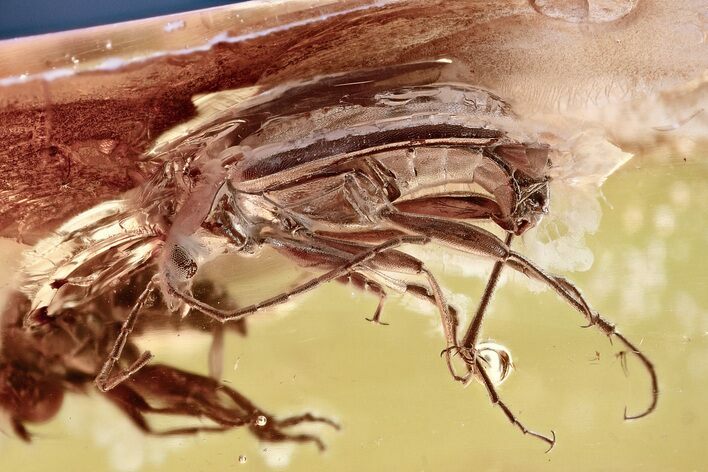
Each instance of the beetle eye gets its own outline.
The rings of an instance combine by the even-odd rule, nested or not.
[[[542,208],[545,206],[546,200],[545,196],[540,192],[537,192],[532,194],[529,198],[529,200],[534,208]]]

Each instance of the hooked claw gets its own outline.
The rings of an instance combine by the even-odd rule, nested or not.
[[[550,446],[545,452],[545,454],[547,454],[554,448],[556,441],[556,435],[554,430],[551,430],[552,438],[548,438],[544,436],[539,436],[540,438],[549,442]]]
[[[653,410],[653,408],[650,408],[639,414],[635,415],[628,415],[627,412],[627,408],[625,405],[624,409],[623,418],[625,421],[629,421],[639,419],[644,417],[650,414]]]
[[[547,454],[554,448],[556,441],[556,434],[554,430],[551,430],[551,437],[538,433],[534,431],[523,429],[524,433],[530,435],[539,439],[549,444],[549,448],[543,453]]]
[[[457,346],[451,346],[441,350],[440,355],[440,357],[442,357],[449,354],[451,351],[455,350],[458,352],[456,352],[452,355],[456,355],[459,351],[459,347]]]
[[[600,318],[600,314],[594,311],[593,311],[590,313],[590,317],[588,323],[588,324],[579,326],[582,328],[589,328],[597,324]]]

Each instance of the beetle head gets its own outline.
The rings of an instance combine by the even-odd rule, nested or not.
[[[522,191],[513,216],[514,226],[512,230],[516,235],[521,235],[527,230],[537,225],[543,217],[548,212],[549,196],[549,191],[548,180],[540,181],[525,187]]]
[[[549,147],[542,143],[533,143],[529,144],[517,143],[501,145],[494,149],[495,154],[503,160],[512,175],[517,199],[513,213],[503,222],[498,222],[503,228],[517,235],[521,235],[527,230],[537,225],[548,211],[549,193],[549,183],[548,171],[550,166]]]

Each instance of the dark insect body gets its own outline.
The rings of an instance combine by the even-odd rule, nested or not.
[[[86,393],[95,387],[94,381],[120,332],[126,311],[125,303],[134,304],[135,295],[124,289],[121,297],[103,297],[76,309],[66,309],[58,319],[29,331],[21,325],[30,301],[16,293],[11,305],[15,308],[6,310],[2,317],[2,348],[0,352],[0,407],[6,414],[15,433],[28,442],[31,437],[26,425],[46,421],[57,415],[65,393]],[[308,422],[322,422],[337,428],[336,424],[308,413],[283,419],[277,418],[258,407],[241,393],[211,378],[187,372],[165,364],[155,364],[146,366],[126,381],[102,394],[113,403],[144,433],[159,436],[223,431],[246,426],[259,440],[275,442],[285,441],[312,442],[323,448],[322,442],[316,436],[287,432],[289,427]],[[162,316],[149,317],[138,327],[137,332],[158,329],[176,330],[181,329],[214,330],[214,324],[197,316],[181,321],[167,320]],[[148,416],[169,415],[209,421],[211,425],[186,426],[167,429],[156,429],[150,425]],[[132,343],[127,343],[122,351],[125,360],[132,363],[139,355],[139,349]],[[144,281],[134,280],[137,286],[145,285]],[[236,323],[235,328],[242,332],[243,326]],[[204,293],[215,294],[207,286]]]
[[[549,274],[509,247],[513,237],[536,225],[547,211],[552,150],[515,118],[509,106],[491,92],[446,78],[451,63],[443,60],[317,78],[311,81],[272,89],[220,112],[176,138],[161,142],[147,156],[155,172],[140,191],[83,213],[61,227],[53,237],[38,243],[26,268],[26,290],[33,302],[23,324],[28,328],[54,322],[65,308],[78,308],[135,273],[145,271],[154,274],[123,323],[123,327],[95,381],[102,391],[111,392],[144,370],[152,355],[146,351],[121,368],[124,346],[151,293],[158,290],[168,309],[185,315],[193,309],[219,322],[234,322],[332,280],[348,282],[379,295],[379,304],[371,320],[379,323],[387,292],[396,289],[432,303],[440,314],[446,343],[443,353],[453,378],[464,383],[477,378],[513,424],[553,446],[556,438],[527,430],[500,398],[487,371],[478,340],[483,316],[504,265],[548,286],[603,333],[618,340],[645,365],[652,379],[652,402],[643,413],[625,418],[639,418],[654,410],[659,394],[653,364],[606,320],[591,308],[576,287],[563,278]],[[210,260],[226,254],[253,256],[266,246],[274,248],[301,266],[317,268],[323,273],[290,290],[254,304],[233,309],[220,308],[194,296],[192,286],[201,267]],[[402,251],[401,246],[434,243],[496,262],[478,310],[463,338],[458,335],[458,312],[448,304],[435,276],[422,261]],[[475,223],[493,221],[508,235],[505,241]],[[458,353],[464,364],[464,373],[457,372],[452,358]]]
[[[8,309],[2,315],[2,334],[0,356],[0,409],[17,435],[28,442],[32,437],[26,425],[48,421],[57,414],[62,404],[65,393],[85,394],[95,389],[94,381],[119,334],[126,311],[125,302],[135,303],[135,296],[129,294],[120,301],[113,297],[104,298],[82,306],[81,310],[69,309],[63,311],[58,319],[29,331],[22,326],[22,319],[30,302],[20,294],[15,294]],[[287,418],[277,418],[257,406],[241,393],[211,378],[187,372],[165,364],[155,364],[146,366],[129,379],[102,395],[115,405],[144,433],[158,436],[218,432],[246,426],[257,439],[273,442],[290,441],[315,443],[319,448],[325,448],[319,438],[306,434],[288,432],[288,428],[310,422],[320,422],[339,427],[330,421],[307,413]],[[136,332],[158,329],[213,329],[209,322],[198,317],[162,326],[168,320],[157,315],[146,319]],[[148,418],[162,415],[181,416],[186,419],[201,420],[199,424],[160,430],[151,426]],[[138,358],[139,350],[131,341],[123,349],[124,358],[129,362]]]

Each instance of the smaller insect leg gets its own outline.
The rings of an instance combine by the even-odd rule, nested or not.
[[[381,321],[380,319],[382,311],[387,295],[385,291],[381,285],[356,272],[353,272],[347,276],[337,279],[342,283],[346,284],[350,283],[362,291],[370,291],[378,296],[379,300],[373,316],[370,318],[365,318],[366,320],[379,325],[389,325],[389,323]]]
[[[243,395],[230,387],[220,384],[215,385],[211,379],[203,378],[204,383],[212,386],[211,390],[216,401],[221,394],[226,394],[240,408],[250,414],[249,427],[252,433],[262,441],[279,442],[287,441],[298,442],[312,442],[321,450],[325,449],[324,444],[319,437],[311,434],[291,433],[284,431],[284,429],[306,423],[320,423],[331,427],[336,430],[341,429],[337,423],[328,418],[306,413],[291,416],[279,419],[261,410]],[[220,420],[216,417],[211,417],[215,422]],[[183,373],[192,377],[196,375]],[[265,418],[265,424],[261,421]]]
[[[316,416],[309,413],[304,414],[287,417],[281,420],[276,418],[272,418],[263,426],[256,425],[251,427],[252,432],[257,429],[257,435],[261,440],[271,442],[281,442],[285,441],[300,442],[313,442],[321,452],[326,449],[325,445],[320,438],[314,435],[305,433],[288,433],[282,429],[305,423],[320,423],[328,425],[337,430],[341,429],[338,424],[327,418]]]
[[[153,356],[148,350],[144,352],[126,369],[112,376],[111,375],[120,358],[129,336],[132,332],[141,311],[156,286],[156,282],[153,278],[148,284],[136,301],[124,323],[107,359],[103,365],[100,372],[95,380],[97,387],[103,392],[111,390],[134,374],[147,364]]]
[[[129,415],[132,421],[144,432],[155,435],[168,435],[195,434],[199,432],[216,432],[246,426],[255,436],[264,441],[278,442],[282,441],[311,442],[324,450],[324,445],[318,437],[308,434],[287,433],[284,429],[304,423],[323,423],[339,430],[338,425],[329,419],[320,417],[307,413],[282,419],[275,418],[259,408],[239,392],[208,377],[183,371],[169,366],[157,364],[148,366],[126,381],[107,393],[108,397]],[[207,418],[217,424],[213,426],[201,426],[177,428],[160,431],[153,430],[144,414],[184,415],[196,418]],[[153,407],[150,403],[151,399],[157,401],[162,407]]]
[[[152,407],[146,399],[139,393],[124,382],[109,391],[105,392],[109,399],[128,416],[135,426],[139,428],[143,433],[156,436],[184,435],[195,434],[202,432],[221,432],[231,428],[227,426],[205,426],[172,428],[164,430],[155,430],[149,423],[145,415],[150,413],[161,414],[165,414],[184,415],[189,413],[179,408],[171,407],[162,407],[160,408]]]

